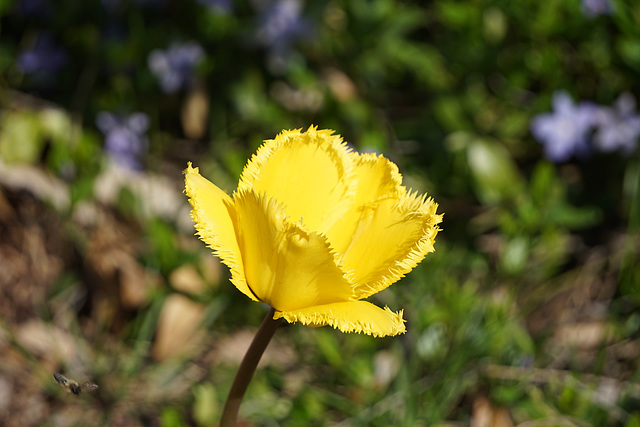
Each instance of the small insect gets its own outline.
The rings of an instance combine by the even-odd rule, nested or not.
[[[53,376],[60,386],[62,388],[66,391],[73,394],[78,395],[83,391],[88,392],[94,391],[98,389],[98,385],[91,382],[87,382],[81,385],[76,381],[69,378],[59,373],[54,373]]]

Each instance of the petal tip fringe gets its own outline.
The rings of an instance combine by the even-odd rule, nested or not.
[[[334,316],[331,311],[301,312],[288,312],[276,311],[274,315],[274,319],[284,318],[287,322],[292,323],[298,322],[304,325],[316,327],[325,326],[330,326],[344,333],[361,333],[377,337],[393,336],[406,333],[405,321],[403,318],[403,309],[396,313],[385,307],[384,312],[387,317],[386,321],[382,322],[375,322],[366,319],[362,319],[351,320],[344,317]]]

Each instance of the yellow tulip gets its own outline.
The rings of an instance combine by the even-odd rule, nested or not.
[[[192,206],[192,215],[198,235],[230,269],[232,283],[249,298],[266,303],[275,309],[274,317],[313,326],[329,325],[343,332],[360,332],[377,336],[397,335],[406,331],[401,310],[397,313],[362,300],[388,287],[413,269],[433,247],[442,215],[436,214],[437,204],[431,199],[406,190],[396,165],[382,156],[352,152],[332,130],[320,130],[312,126],[305,132],[298,130],[283,131],[272,140],[266,140],[245,166],[236,191],[230,196],[202,176],[190,163],[185,171],[186,193]]]

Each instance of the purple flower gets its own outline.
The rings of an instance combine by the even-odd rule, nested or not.
[[[149,126],[149,119],[147,115],[143,113],[135,113],[125,117],[102,111],[96,116],[96,124],[98,128],[105,136],[105,150],[117,164],[132,170],[142,170],[140,160],[146,151],[148,143],[145,134]]]
[[[276,73],[286,70],[292,53],[292,46],[296,41],[308,36],[311,32],[309,22],[301,16],[302,10],[301,0],[272,0],[257,2],[259,14],[258,19],[258,27],[256,35],[258,42],[267,48],[268,64],[272,71]]]
[[[629,93],[623,93],[618,98],[612,107],[602,107],[597,110],[595,117],[595,122],[597,129],[595,133],[593,143],[596,149],[605,152],[610,152],[620,149],[626,153],[630,153],[636,146],[637,141],[640,136],[640,116],[636,114],[636,102],[634,97]]]
[[[613,11],[613,7],[610,0],[582,0],[581,5],[583,14],[588,17],[591,18],[595,17],[599,15],[610,15]]]
[[[564,91],[556,91],[553,96],[553,113],[540,114],[534,117],[531,124],[531,131],[534,137],[544,145],[544,152],[546,157],[553,162],[562,162],[567,160],[574,154],[581,155],[588,151],[587,139],[594,124],[594,118],[597,108],[593,104],[584,102],[576,105],[568,94]]]
[[[55,43],[49,33],[43,32],[39,33],[32,47],[20,53],[18,57],[17,64],[21,71],[27,74],[33,74],[46,78],[58,72],[67,63],[67,55],[65,51]]]
[[[181,44],[172,44],[166,51],[160,50],[155,50],[151,52],[148,58],[148,65],[151,71],[159,80],[162,90],[166,93],[176,93],[181,89],[190,86],[194,81],[194,69],[203,58],[204,52],[201,46],[193,42]]]
[[[226,15],[230,13],[232,9],[232,4],[231,0],[197,0],[198,3],[207,7],[215,14],[220,15]]]
[[[302,4],[299,0],[276,0],[263,8],[260,18],[260,26],[258,32],[258,36],[262,43],[268,46],[277,48],[287,46],[300,36],[305,34],[307,26],[306,22],[301,17]]]

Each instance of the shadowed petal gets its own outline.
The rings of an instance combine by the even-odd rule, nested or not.
[[[354,193],[353,202],[350,209],[341,216],[333,226],[326,233],[333,249],[342,254],[347,248],[358,225],[364,206],[381,198],[394,197],[401,198],[406,194],[406,190],[402,185],[402,178],[396,165],[382,156],[367,153],[363,154],[349,153],[354,165]]]
[[[387,307],[383,309],[365,301],[352,301],[316,306],[293,311],[277,311],[273,319],[284,318],[290,323],[299,322],[305,325],[314,326],[322,326],[329,325],[343,332],[353,332],[369,334],[377,337],[398,335],[406,332],[402,312],[394,313]]]
[[[231,281],[238,289],[253,300],[258,301],[247,285],[244,274],[242,259],[235,232],[236,215],[233,201],[229,195],[199,174],[199,169],[194,167],[189,163],[187,169],[183,172],[185,176],[185,191],[193,208],[191,214],[198,235],[230,269],[232,276]]]
[[[251,289],[260,300],[279,310],[294,310],[306,307],[353,299],[353,287],[336,264],[334,256],[325,237],[318,233],[308,231],[299,224],[293,224],[286,219],[285,208],[274,199],[257,193],[250,189],[239,191],[234,195],[238,221],[238,233],[247,281]]]

